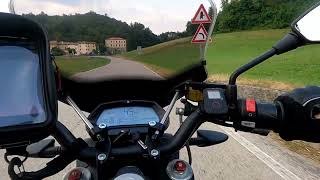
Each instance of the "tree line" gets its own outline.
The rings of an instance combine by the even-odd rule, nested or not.
[[[110,37],[115,36],[121,37],[127,39],[127,51],[135,50],[138,46],[147,47],[164,42],[185,37],[192,36],[199,26],[191,24],[191,21],[186,22],[186,30],[182,32],[165,32],[159,35],[154,34],[150,29],[142,24],[137,22],[129,24],[110,17],[107,14],[101,15],[94,12],[90,12],[85,14],[66,15],[58,16],[50,16],[44,13],[36,15],[32,14],[23,15],[40,23],[47,29],[50,40],[65,41],[95,41],[100,52],[106,51],[104,40]],[[292,21],[308,8],[319,0],[222,0],[222,8],[218,15],[217,23],[215,28],[215,32],[228,32],[255,29],[286,28],[289,27]],[[209,10],[209,14],[211,17],[213,12]],[[209,25],[205,25],[208,30]]]
[[[242,30],[257,29],[271,29],[286,28],[290,26],[294,19],[295,19],[319,0],[222,0],[222,11],[219,13],[216,27],[216,31],[223,32],[229,32]]]
[[[38,22],[43,25],[48,32],[49,39],[51,40],[76,42],[77,41],[92,41],[97,43],[98,49],[105,49],[105,39],[116,36],[121,37],[127,40],[127,47],[129,51],[137,48],[137,46],[148,47],[160,43],[160,40],[158,36],[154,34],[151,30],[140,23],[135,22],[130,24],[117,20],[106,15],[101,15],[94,12],[90,12],[85,14],[65,15],[59,16],[50,16],[44,13],[36,15],[32,14],[25,14],[24,16],[32,19]]]

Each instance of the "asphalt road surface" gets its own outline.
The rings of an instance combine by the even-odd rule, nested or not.
[[[107,58],[111,60],[111,62],[110,63],[106,65],[89,71],[76,74],[70,78],[77,80],[90,81],[95,80],[93,81],[108,79],[115,79],[138,78],[144,78],[153,79],[155,80],[162,79],[162,77],[141,63],[120,58],[108,56]]]
[[[208,123],[202,125],[201,129],[208,129],[223,132],[229,135],[229,139],[224,143],[210,147],[204,148],[192,147],[193,161],[192,165],[196,179],[205,180],[223,179],[230,180],[250,180],[254,179],[265,180],[279,180],[283,179],[288,180],[297,180],[301,179],[320,180],[320,166],[310,160],[305,158],[282,147],[270,138],[246,133],[236,132],[233,129],[221,127]],[[142,64],[113,57],[108,57],[112,60],[109,65],[95,69],[91,71],[77,74],[76,78],[96,79],[99,78],[112,77],[120,75],[125,76],[131,76],[133,72],[144,77],[147,75],[154,78],[162,78],[147,68]],[[71,108],[65,104],[59,103],[59,121],[63,123],[75,136],[84,138],[88,137],[83,123]],[[34,171],[44,166],[48,160],[36,159],[29,159],[24,166],[27,171]],[[174,133],[179,127],[179,121],[177,116],[172,112],[170,116],[171,122],[167,132]],[[5,180],[9,179],[7,171],[7,164],[2,158],[0,161],[0,180]],[[66,172],[76,165],[73,163],[58,174],[46,179],[60,180]],[[181,153],[182,159],[188,159],[184,148]],[[178,102],[175,107],[183,107]],[[3,158],[3,149],[0,154]]]

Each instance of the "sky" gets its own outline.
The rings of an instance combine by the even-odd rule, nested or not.
[[[100,14],[107,14],[109,16],[128,23],[135,22],[139,22],[150,28],[154,33],[158,34],[169,31],[181,31],[185,30],[186,22],[191,20],[201,3],[203,3],[207,9],[209,6],[208,0],[140,0],[136,1],[130,0],[40,0],[15,0],[15,9],[18,14],[23,13],[28,13],[32,12],[36,15],[42,11],[50,15],[72,14],[77,13],[85,13],[92,10]],[[7,12],[9,0],[0,0],[0,11]],[[220,10],[221,0],[214,0]]]

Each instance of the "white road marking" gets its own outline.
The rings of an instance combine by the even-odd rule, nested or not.
[[[287,169],[282,165],[271,157],[256,146],[250,142],[245,138],[236,132],[232,129],[224,127],[219,127],[223,130],[230,136],[243,146],[254,155],[263,162],[269,167],[276,173],[284,179],[287,180],[301,180],[301,178],[294,174],[294,173]]]
[[[157,73],[145,65],[144,64],[144,68],[150,71],[158,77],[162,79],[164,78]]]

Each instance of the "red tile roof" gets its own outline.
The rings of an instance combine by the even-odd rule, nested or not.
[[[118,37],[111,37],[106,40],[125,40],[125,39]]]

